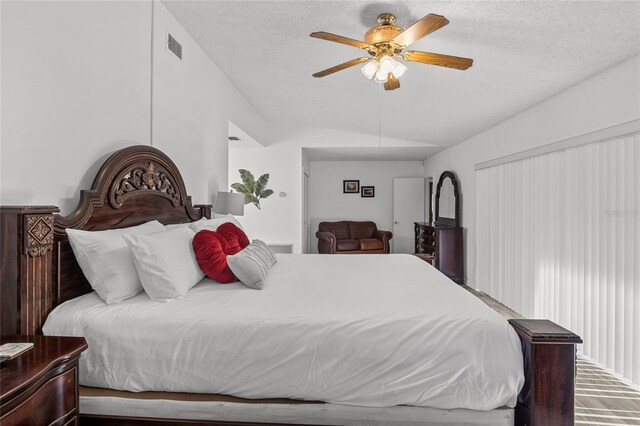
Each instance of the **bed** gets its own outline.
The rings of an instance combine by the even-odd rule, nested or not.
[[[180,421],[215,423],[228,422],[307,424],[499,424],[573,424],[573,385],[577,336],[546,320],[513,320],[511,324],[427,264],[411,256],[364,256],[280,255],[261,293],[232,284],[223,286],[203,280],[179,303],[151,302],[143,293],[108,310],[91,290],[77,264],[66,237],[66,229],[101,230],[133,226],[155,218],[165,224],[196,221],[211,214],[210,205],[193,206],[176,165],[158,149],[136,145],[114,153],[102,166],[90,190],[82,191],[79,207],[68,216],[58,216],[54,206],[3,207],[3,248],[20,247],[3,270],[3,334],[31,334],[45,332],[50,334],[81,335],[88,339],[89,349],[81,359],[81,384],[88,386],[81,395],[82,424],[109,424],[116,420],[130,424],[175,424]],[[16,287],[7,288],[5,277],[15,276]],[[124,362],[111,354],[127,354]],[[144,346],[154,347],[151,356]]]

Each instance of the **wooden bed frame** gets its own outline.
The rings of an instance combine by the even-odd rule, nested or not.
[[[26,335],[41,334],[41,328],[50,311],[63,302],[92,291],[76,261],[66,236],[66,229],[101,230],[132,226],[156,219],[164,224],[190,222],[204,217],[211,218],[211,205],[192,205],[179,170],[170,158],[157,149],[147,146],[132,146],[118,151],[109,157],[99,171],[90,190],[82,190],[78,207],[69,216],[61,216],[56,206],[0,206],[1,257],[2,267],[0,291],[1,297],[1,335]],[[515,425],[572,425],[574,421],[574,391],[576,343],[582,343],[580,337],[547,320],[509,320],[521,340],[524,357],[525,385],[519,396],[515,414]],[[187,424],[179,420],[130,418],[112,418],[101,416],[81,416],[81,424],[125,424],[154,425]],[[218,422],[187,422],[193,424],[230,424]]]

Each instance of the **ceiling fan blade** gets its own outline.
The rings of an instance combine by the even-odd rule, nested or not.
[[[366,62],[371,58],[364,57],[354,59],[343,63],[313,74],[313,77],[320,78],[359,64]]]
[[[449,22],[444,16],[432,14],[429,14],[395,37],[392,41],[402,46],[407,46],[413,43],[431,33],[447,25]]]
[[[399,88],[400,86],[400,82],[391,72],[390,74],[389,72],[387,81],[384,84],[384,89],[387,90],[394,90]]]
[[[322,32],[314,32],[310,34],[311,37],[325,40],[344,44],[362,49],[367,49],[371,46],[368,43],[338,35],[326,32],[320,31]]]
[[[403,59],[414,62],[440,66],[457,69],[465,70],[472,66],[473,62],[473,59],[426,52],[416,51],[407,51],[402,54]]]

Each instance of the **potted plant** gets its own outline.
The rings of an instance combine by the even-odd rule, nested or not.
[[[253,203],[258,209],[261,209],[260,204],[260,200],[268,197],[273,194],[273,190],[266,188],[269,178],[269,173],[264,174],[255,181],[253,174],[249,171],[241,168],[239,171],[242,183],[237,182],[232,184],[231,188],[244,195],[245,204]]]

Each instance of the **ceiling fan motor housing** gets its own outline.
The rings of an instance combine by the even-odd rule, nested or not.
[[[402,28],[395,25],[396,17],[392,14],[388,13],[384,13],[379,15],[378,19],[379,25],[368,30],[365,35],[364,40],[367,43],[373,45],[380,43],[388,42],[404,31]]]

